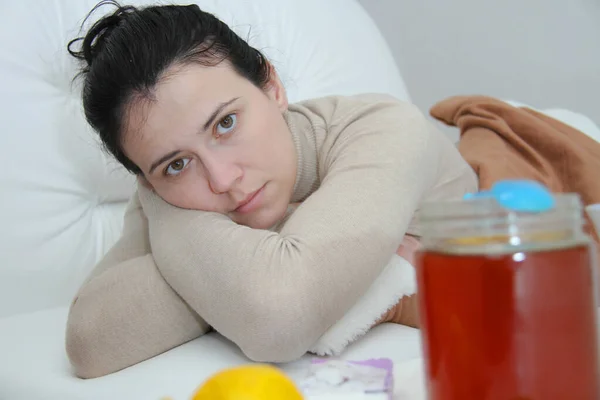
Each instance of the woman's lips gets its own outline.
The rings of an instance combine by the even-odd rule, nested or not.
[[[245,200],[234,210],[234,212],[243,214],[248,213],[255,210],[260,205],[265,186],[261,187],[261,188],[247,196]]]

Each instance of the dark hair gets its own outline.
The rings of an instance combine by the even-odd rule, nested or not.
[[[203,11],[196,5],[180,6],[168,5],[139,8],[119,5],[116,1],[101,1],[91,10],[86,19],[101,6],[112,5],[117,10],[97,21],[84,36],[70,41],[67,48],[71,55],[85,62],[80,74],[84,76],[83,105],[87,121],[99,135],[104,146],[126,169],[137,174],[142,172],[122,151],[122,135],[128,108],[133,101],[141,98],[151,100],[156,85],[170,66],[196,63],[206,66],[214,66],[225,60],[229,61],[236,72],[260,88],[265,88],[270,78],[270,65],[262,53],[250,46],[224,23],[213,15]],[[80,51],[72,51],[72,46],[81,41]]]

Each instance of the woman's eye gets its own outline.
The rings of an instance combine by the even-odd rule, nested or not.
[[[165,172],[167,176],[168,175],[172,176],[180,174],[190,161],[190,158],[182,158],[174,161],[169,164]]]
[[[237,116],[234,114],[230,114],[221,119],[217,125],[216,130],[217,136],[220,136],[225,135],[234,129],[236,125],[237,121]]]

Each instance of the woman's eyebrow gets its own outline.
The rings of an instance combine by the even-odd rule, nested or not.
[[[151,173],[160,165],[171,158],[177,155],[182,152],[179,150],[175,150],[163,156],[157,160],[153,163],[152,164],[149,170],[149,174],[153,174]]]
[[[220,104],[213,112],[204,124],[203,127],[203,131],[206,131],[212,124],[220,112],[226,107],[235,101],[239,99],[239,97],[237,97],[225,102]]]

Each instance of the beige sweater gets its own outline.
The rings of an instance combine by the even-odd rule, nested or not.
[[[249,358],[259,361],[281,362],[296,359],[308,351],[324,354],[336,353],[367,329],[410,288],[414,293],[412,278],[395,253],[405,233],[420,235],[416,218],[421,203],[426,200],[461,197],[464,193],[477,190],[476,176],[446,136],[432,127],[414,106],[376,94],[350,97],[328,97],[291,105],[285,115],[298,153],[298,173],[292,202],[303,202],[272,230],[259,230],[236,224],[223,214],[175,208],[141,186],[127,208],[122,237],[96,267],[71,306],[67,329],[67,352],[77,374],[82,377],[96,377],[130,366],[204,334],[210,326],[237,344]],[[347,315],[361,316],[359,325],[346,326],[356,319]]]

